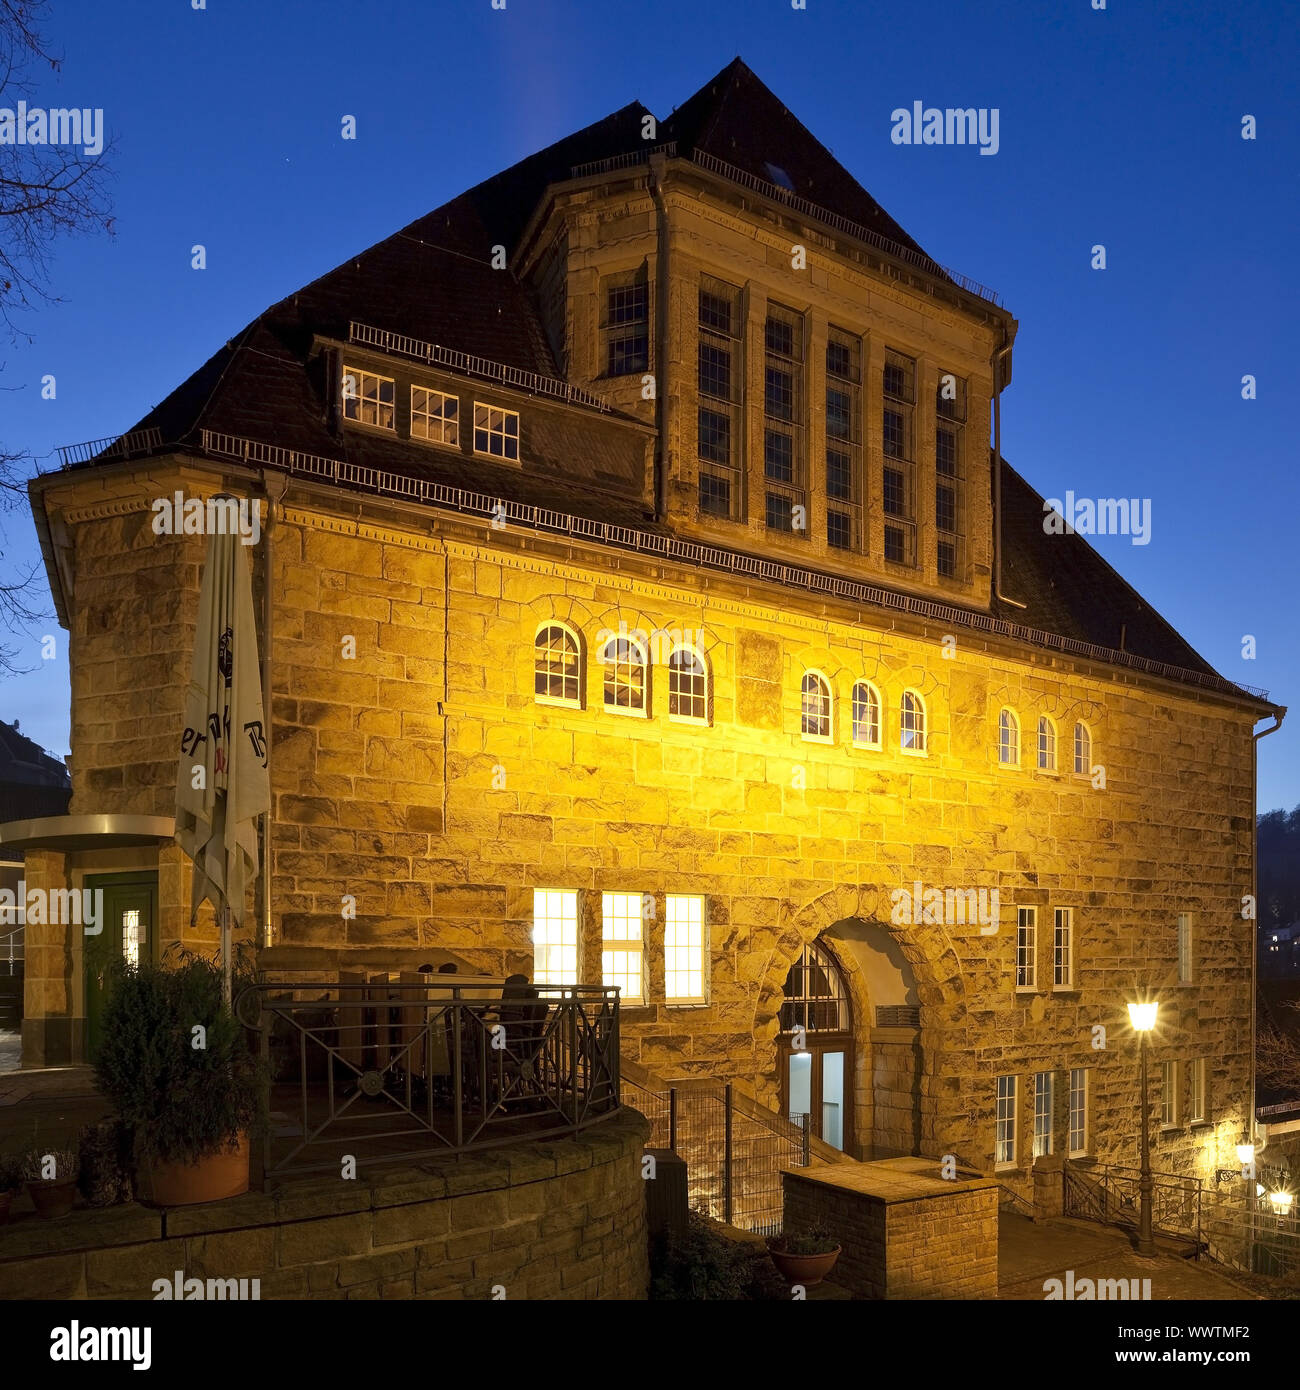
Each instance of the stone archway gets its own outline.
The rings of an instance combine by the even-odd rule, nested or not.
[[[891,922],[885,889],[843,886],[824,893],[786,916],[760,985],[754,1031],[758,1048],[773,1059],[773,1069],[759,1084],[773,1105],[780,1086],[775,1072],[781,1006],[786,976],[806,944],[819,940],[832,951],[849,991],[856,1028],[855,1133],[849,1152],[868,1158],[937,1151],[936,1126],[940,1077],[945,1068],[945,1034],[965,1015],[963,981],[959,958],[944,926],[936,924],[895,925]],[[920,1026],[899,1023],[877,1029],[874,1009],[878,1003],[917,1008]]]

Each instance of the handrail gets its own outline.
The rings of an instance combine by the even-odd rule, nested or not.
[[[1266,702],[1268,691],[1165,663],[1028,627],[968,609],[963,609],[794,565],[771,561],[707,544],[577,516],[430,481],[204,429],[199,444],[203,452],[236,459],[253,466],[269,466],[333,484],[513,523],[541,531],[570,536],[853,601],[954,626],[1011,638],[1042,649],[1104,662],[1239,698],[1244,695]]]
[[[160,428],[150,427],[120,435],[58,447],[61,467],[65,468],[94,459],[126,458],[133,454],[147,453],[160,447],[162,442]]]

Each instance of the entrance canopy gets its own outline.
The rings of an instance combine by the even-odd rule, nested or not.
[[[0,847],[19,850],[45,850],[57,852],[150,846],[173,842],[174,836],[174,820],[168,817],[105,813],[44,817],[0,824]]]

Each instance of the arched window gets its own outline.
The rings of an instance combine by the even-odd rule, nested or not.
[[[1089,776],[1091,774],[1092,748],[1091,734],[1087,725],[1079,720],[1074,727],[1074,772],[1079,775]]]
[[[1020,761],[1020,728],[1018,718],[1010,708],[1002,707],[999,717],[999,764],[1005,766],[1018,766]]]
[[[829,682],[819,672],[809,671],[803,677],[801,689],[801,732],[805,739],[830,742],[832,735],[832,700]]]
[[[1038,722],[1037,747],[1037,765],[1040,770],[1053,771],[1057,770],[1057,733],[1055,723],[1047,716],[1041,716]]]
[[[881,706],[879,694],[874,686],[868,681],[859,681],[854,684],[852,698],[852,741],[855,746],[876,749],[881,748]]]
[[[819,941],[807,944],[791,968],[784,984],[784,998],[780,1013],[780,1032],[786,1034],[801,1026],[806,1032],[846,1032],[851,1028],[848,994],[838,965]]]
[[[900,746],[903,751],[922,753],[926,752],[926,713],[924,701],[918,692],[910,690],[903,692],[900,711],[901,715]]]
[[[616,636],[609,639],[602,649],[604,705],[606,709],[645,716],[648,712],[649,700],[649,671],[644,650],[636,639],[625,636]]]
[[[669,659],[669,715],[671,719],[707,724],[709,720],[709,692],[708,669],[704,658],[691,647],[679,647],[671,652]]]
[[[534,640],[535,693],[540,702],[580,708],[582,703],[582,665],[580,641],[575,633],[557,621],[540,625]]]

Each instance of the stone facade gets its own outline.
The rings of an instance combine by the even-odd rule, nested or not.
[[[0,1299],[154,1299],[153,1283],[182,1270],[187,1278],[259,1279],[262,1299],[504,1299],[644,1300],[649,1278],[641,1149],[649,1128],[639,1114],[628,1109],[577,1138],[520,1144],[504,1151],[386,1171],[369,1181],[294,1182],[273,1193],[257,1193],[199,1207],[152,1211],[136,1206],[78,1213],[58,1224],[32,1219],[7,1227],[0,1243]]]

